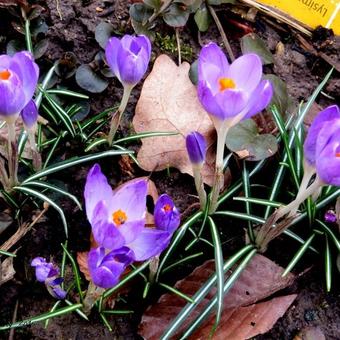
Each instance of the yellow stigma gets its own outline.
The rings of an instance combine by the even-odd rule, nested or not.
[[[8,80],[11,74],[8,70],[4,70],[0,72],[0,79],[3,80]]]
[[[127,219],[127,216],[125,212],[120,209],[116,211],[112,214],[112,219],[116,226],[119,226],[125,223]]]
[[[163,210],[166,212],[167,212],[171,211],[171,207],[170,204],[166,204],[163,206]]]
[[[236,86],[235,82],[230,78],[220,78],[219,81],[220,88],[220,92],[221,92],[227,89],[234,89]]]

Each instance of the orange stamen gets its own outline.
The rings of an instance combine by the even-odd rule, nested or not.
[[[171,207],[170,204],[166,204],[163,206],[163,210],[166,212],[167,212],[171,211]]]
[[[338,153],[337,154],[336,152],[335,157],[340,158],[340,152]]]
[[[4,70],[0,72],[0,79],[3,80],[8,80],[11,75],[11,74],[8,70]]]
[[[127,219],[127,216],[125,212],[120,209],[116,211],[112,214],[112,219],[116,226],[119,226],[125,223]]]
[[[219,81],[220,88],[220,92],[221,92],[227,89],[234,89],[236,86],[235,82],[230,78],[220,78]]]

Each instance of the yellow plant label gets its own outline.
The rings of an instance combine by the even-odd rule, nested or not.
[[[340,0],[259,0],[258,2],[278,9],[310,27],[314,28],[321,25],[327,28],[332,28],[335,34],[340,35]]]

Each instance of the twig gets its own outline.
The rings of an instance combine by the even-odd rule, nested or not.
[[[12,235],[10,239],[9,239],[1,246],[0,250],[5,251],[7,251],[25,235],[40,219],[45,213],[48,209],[48,205],[45,206],[45,204],[44,204],[44,208],[31,224],[25,223],[21,225],[18,229],[15,234]]]
[[[56,0],[56,6],[57,12],[60,18],[60,20],[63,20],[60,7],[60,3],[59,0]]]
[[[179,28],[175,28],[175,32],[177,45],[178,55],[178,63],[180,67],[181,64],[181,48],[180,39],[179,32]]]
[[[14,308],[12,320],[12,324],[14,324],[16,322],[17,316],[18,306],[19,302],[20,301],[16,300],[15,308]],[[9,335],[9,336],[8,340],[13,340],[14,338],[14,336],[15,328],[11,328]]]
[[[222,38],[223,43],[226,49],[232,63],[235,59],[235,57],[233,53],[230,45],[228,40],[221,23],[215,11],[212,6],[208,6],[208,8],[212,16],[219,31]]]

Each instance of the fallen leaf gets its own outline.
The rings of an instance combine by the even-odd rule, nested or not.
[[[12,279],[16,273],[13,266],[13,257],[7,257],[2,263],[0,260],[0,286],[6,282]]]
[[[248,265],[224,299],[224,308],[221,322],[215,333],[216,339],[244,339],[240,337],[226,337],[222,334],[232,334],[237,331],[237,334],[252,334],[249,336],[256,336],[251,331],[247,323],[238,324],[240,318],[252,316],[258,332],[264,332],[269,330],[279,317],[283,315],[285,311],[296,297],[292,295],[257,304],[255,303],[268,297],[291,284],[295,280],[292,274],[282,277],[283,269],[267,258],[261,255],[256,255]],[[149,340],[160,339],[165,330],[186,304],[184,300],[174,294],[164,294],[156,304],[152,306],[144,313],[140,327],[140,335]],[[189,296],[193,296],[215,271],[215,261],[210,260],[194,270],[189,276],[175,284],[175,288]],[[201,302],[192,312],[182,326],[178,328],[174,338],[178,338],[197,316],[199,316],[216,293],[216,288],[213,288]],[[200,338],[200,333],[209,335],[215,321],[215,317],[212,313],[195,334],[195,339]],[[204,336],[205,340],[210,337]],[[231,274],[230,270],[227,275]]]
[[[178,66],[166,55],[160,55],[155,62],[152,71],[145,81],[136,108],[136,112],[133,121],[134,128],[137,133],[146,132],[176,132],[180,134],[173,136],[146,138],[142,140],[142,146],[138,153],[137,158],[142,169],[148,171],[163,170],[169,167],[174,167],[185,173],[192,175],[192,167],[188,158],[185,145],[185,136],[192,131],[199,131],[206,138],[208,147],[207,160],[202,172],[204,182],[212,186],[215,160],[213,145],[215,138],[214,128],[208,115],[199,102],[196,89],[190,80],[188,73],[191,66],[185,62]]]
[[[91,281],[91,277],[89,272],[87,260],[88,254],[88,252],[78,252],[77,255],[77,262],[79,266],[80,271],[83,273],[87,281]]]

